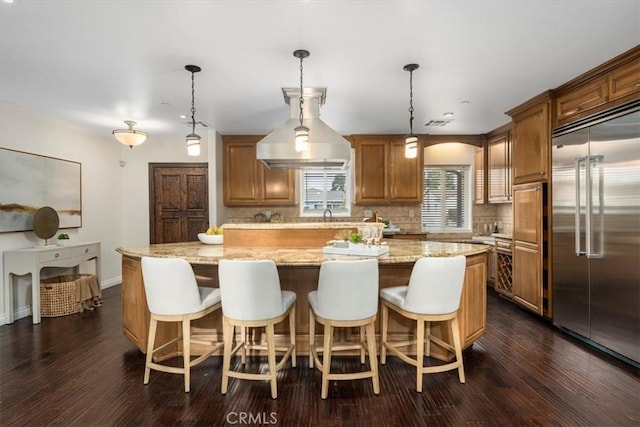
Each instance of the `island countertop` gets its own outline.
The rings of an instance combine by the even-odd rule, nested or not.
[[[182,258],[193,264],[203,264],[216,265],[220,259],[271,259],[279,266],[319,266],[325,260],[341,259],[350,260],[365,258],[361,256],[324,254],[321,248],[283,248],[225,247],[221,245],[206,245],[199,242],[162,244],[137,247],[120,247],[115,250],[121,254],[129,257],[140,258],[144,256],[157,257],[177,257]],[[481,244],[455,243],[431,241],[396,241],[392,240],[385,243],[389,245],[389,253],[377,257],[379,264],[413,263],[421,257],[430,257],[463,255],[468,256],[484,253],[491,250],[492,246]]]

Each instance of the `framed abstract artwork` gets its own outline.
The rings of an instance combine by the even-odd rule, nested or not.
[[[0,148],[0,232],[33,231],[33,215],[41,207],[50,206],[59,214],[59,228],[74,228],[82,226],[81,175],[81,163],[72,161],[23,152],[4,148]]]

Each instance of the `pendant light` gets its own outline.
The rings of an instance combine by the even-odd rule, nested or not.
[[[194,78],[194,74],[201,71],[201,67],[194,65],[186,65],[185,69],[191,73],[191,94],[192,98],[191,107],[192,132],[186,136],[187,152],[189,156],[200,156],[200,143],[201,137],[195,133],[195,112],[196,110],[194,105],[195,99]]]
[[[306,50],[296,50],[293,52],[293,56],[300,59],[300,83],[299,106],[299,117],[300,125],[294,129],[295,135],[295,150],[298,152],[306,151],[308,149],[309,135],[309,128],[303,125],[304,114],[303,113],[303,105],[304,101],[303,94],[303,59],[309,57],[310,52]]]
[[[134,121],[123,121],[128,127],[128,129],[118,129],[111,132],[119,142],[132,148],[145,142],[148,136],[146,132],[139,131],[132,128],[137,123]]]
[[[413,90],[412,77],[413,71],[419,68],[419,64],[408,64],[403,67],[404,71],[408,71],[410,74],[410,108],[409,106],[410,117],[409,122],[410,126],[410,130],[409,134],[405,136],[405,158],[417,158],[418,142],[418,136],[413,133],[412,125],[413,123]]]

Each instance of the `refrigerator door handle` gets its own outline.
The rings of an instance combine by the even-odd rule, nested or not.
[[[585,161],[586,157],[577,157],[575,160],[575,191],[576,189],[575,208],[574,214],[575,216],[575,250],[576,256],[581,256],[586,255],[586,252],[582,250],[581,244],[580,233],[581,228],[580,225],[580,195],[581,191],[580,186],[580,169],[581,163]]]
[[[586,223],[587,227],[586,231],[587,253],[588,258],[603,258],[604,229],[603,218],[604,199],[603,190],[603,172],[598,163],[604,161],[604,156],[600,155],[594,155],[587,158],[588,172],[587,180],[588,184],[587,216]],[[593,193],[594,189],[593,180],[594,176],[597,180],[595,187],[598,194],[598,204],[596,208],[599,220],[598,229],[598,234],[597,242],[600,250],[594,250],[592,237],[593,227],[596,223],[593,217]],[[595,174],[593,170],[595,168]]]

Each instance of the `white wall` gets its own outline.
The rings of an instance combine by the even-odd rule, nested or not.
[[[120,233],[122,226],[121,192],[119,159],[121,149],[110,134],[105,136],[92,134],[70,123],[34,113],[16,106],[0,104],[0,146],[6,148],[42,155],[80,162],[82,175],[82,227],[65,230],[74,242],[101,241],[101,286],[106,287],[120,283],[120,257],[114,249],[121,244]],[[5,250],[35,246],[43,243],[32,231],[0,233],[0,252]],[[31,285],[30,276],[17,277],[14,293],[14,306],[16,310],[16,319],[30,315],[27,300],[27,296]],[[0,324],[4,322],[4,291],[0,295]],[[0,264],[0,278],[5,274]]]
[[[0,104],[0,147],[80,162],[82,166],[82,227],[66,230],[74,242],[101,241],[101,284],[103,288],[121,283],[121,256],[115,249],[122,246],[145,246],[149,244],[149,163],[179,163],[188,162],[209,163],[210,190],[209,199],[210,223],[217,223],[217,211],[222,199],[221,185],[222,151],[220,138],[213,129],[204,133],[201,155],[197,157],[187,157],[185,141],[159,141],[151,134],[145,143],[132,149],[117,143],[109,131],[106,135],[93,134],[71,123],[8,104]],[[42,242],[32,231],[24,232],[0,233],[0,251],[36,246]],[[30,316],[30,302],[26,300],[30,291],[31,281],[29,276],[20,276],[15,279],[14,304],[16,319]],[[0,292],[0,325],[4,323],[4,292]],[[208,150],[208,140],[217,141],[215,150]],[[5,273],[0,262],[0,278]]]

